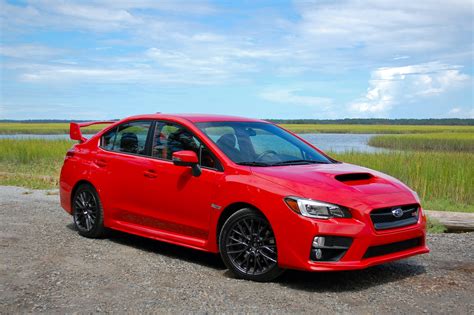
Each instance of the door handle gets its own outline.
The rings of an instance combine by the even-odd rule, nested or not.
[[[150,178],[156,178],[158,175],[156,171],[154,170],[148,170],[144,172],[144,176]]]
[[[106,167],[107,165],[107,161],[103,159],[97,159],[96,161],[95,159],[95,164],[100,167]]]

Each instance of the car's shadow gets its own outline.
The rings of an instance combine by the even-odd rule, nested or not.
[[[388,283],[401,281],[401,280],[426,273],[425,267],[416,263],[412,260],[404,260],[371,267],[363,270],[328,272],[306,272],[289,270],[282,275],[278,280],[281,285],[290,288],[312,292],[333,292],[358,291]]]
[[[106,240],[123,245],[129,246],[141,250],[169,257],[183,260],[189,262],[221,270],[225,270],[226,268],[224,264],[218,255],[171,244],[150,239],[114,230],[109,230],[104,240]],[[73,231],[77,232],[73,223],[67,225],[67,228]]]
[[[417,262],[411,259],[384,264],[372,267],[363,270],[328,272],[307,272],[292,270],[288,270],[274,282],[286,287],[294,289],[312,292],[333,292],[356,291],[379,285],[398,281],[425,273],[425,267],[416,263]],[[137,249],[181,260],[222,271],[227,270],[219,255],[205,252],[137,236],[117,231],[109,231],[106,239],[112,242],[133,247]],[[225,271],[222,276],[230,278],[235,278],[229,271]],[[72,223],[66,226],[71,230],[76,231]]]

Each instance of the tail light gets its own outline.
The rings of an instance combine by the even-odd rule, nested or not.
[[[74,157],[75,153],[74,149],[69,149],[66,153],[65,160],[66,160],[70,159]]]

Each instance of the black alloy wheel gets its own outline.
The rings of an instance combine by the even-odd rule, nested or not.
[[[268,221],[265,217],[255,210],[246,208],[238,211],[228,218],[222,228],[220,235],[219,246],[222,258],[227,267],[237,276],[244,279],[258,281],[271,281],[280,275],[283,270],[279,268],[277,263],[278,259],[276,240],[272,229]]]
[[[103,209],[97,193],[91,185],[84,184],[77,188],[72,201],[74,224],[80,235],[91,238],[96,238],[100,237],[104,234],[103,217]]]

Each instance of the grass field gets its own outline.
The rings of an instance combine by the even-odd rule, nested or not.
[[[443,126],[421,125],[353,125],[309,124],[281,124],[281,126],[294,132],[299,133],[355,133],[378,134],[402,134],[425,133],[474,133],[474,126]]]
[[[372,137],[369,141],[369,145],[373,146],[399,150],[406,150],[441,151],[474,152],[474,133],[429,133],[427,134],[414,134],[392,135],[380,135]]]
[[[469,212],[474,212],[474,154],[465,152],[414,152],[398,151],[385,153],[366,153],[354,152],[331,155],[342,161],[368,167],[386,173],[399,179],[416,191],[422,200],[424,208],[435,210],[443,210]]]
[[[426,209],[474,212],[474,157],[473,153],[459,152],[406,152],[398,151],[389,153],[364,153],[354,152],[339,154],[331,154],[336,158],[342,161],[365,166],[384,172],[402,180],[419,193]],[[60,168],[67,149],[74,143],[66,140],[22,140],[0,139],[0,185],[13,185],[31,188],[52,188],[57,187]]]
[[[416,125],[352,125],[308,124],[282,124],[283,127],[297,133],[344,133],[397,134],[424,133],[446,133],[450,132],[459,133],[474,133],[474,126],[438,126]],[[69,133],[69,123],[0,123],[0,134],[65,134]],[[104,125],[92,126],[83,129],[83,133],[93,133],[104,128]]]
[[[72,146],[73,142],[66,140],[60,140],[24,139],[20,140],[8,139],[0,139],[0,185],[9,185],[20,186],[37,189],[43,189],[54,188],[58,186],[59,171],[63,161],[66,151]]]
[[[0,134],[69,134],[69,123],[0,123]],[[94,133],[102,129],[107,125],[97,125],[93,126],[82,128],[83,134]]]

